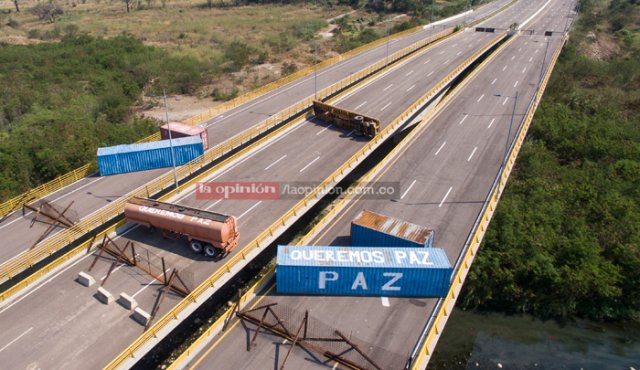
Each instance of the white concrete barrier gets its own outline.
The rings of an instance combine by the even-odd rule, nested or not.
[[[105,289],[103,287],[99,287],[96,294],[97,299],[101,302],[108,305],[112,303],[113,303],[114,299],[113,295]]]
[[[151,317],[150,314],[143,310],[139,307],[138,307],[134,309],[134,314],[133,312],[132,318],[139,323],[144,326],[146,326],[149,321]]]
[[[137,302],[134,298],[129,296],[125,293],[124,292],[120,294],[118,301],[123,307],[129,310],[135,310],[138,306]]]
[[[95,279],[90,275],[86,273],[81,271],[78,275],[76,280],[82,285],[86,287],[90,287],[91,286],[95,283]]]

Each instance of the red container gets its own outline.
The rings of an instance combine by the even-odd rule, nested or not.
[[[172,138],[176,138],[190,136],[200,136],[202,139],[203,145],[205,152],[208,148],[208,138],[206,129],[196,126],[192,126],[184,124],[177,122],[170,122],[171,134]],[[169,130],[166,124],[160,127],[161,138],[165,140],[169,139]]]

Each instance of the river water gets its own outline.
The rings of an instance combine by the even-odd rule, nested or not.
[[[640,325],[626,323],[622,324],[598,323],[582,320],[574,321],[561,325],[555,321],[543,321],[527,316],[507,316],[495,313],[485,314],[464,311],[455,309],[449,320],[427,369],[571,369],[598,370],[603,369],[640,370]]]

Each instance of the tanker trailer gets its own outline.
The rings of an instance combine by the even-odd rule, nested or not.
[[[124,212],[126,220],[151,227],[184,235],[188,238],[192,251],[202,253],[209,257],[224,257],[238,244],[239,234],[237,227],[237,221],[235,217],[175,204],[167,203],[145,198],[133,197],[125,204]]]

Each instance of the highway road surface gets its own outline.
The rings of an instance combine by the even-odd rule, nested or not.
[[[8,348],[0,353],[0,361],[13,368],[33,366],[48,368],[92,368],[104,365],[142,332],[142,327],[130,318],[131,313],[116,304],[108,306],[100,304],[93,296],[94,288],[88,289],[73,281],[79,272],[88,270],[93,258],[87,256],[33,289],[25,296],[0,309],[0,323],[12,323],[6,333]],[[318,181],[323,179],[366,142],[346,132],[316,122],[304,121],[264,146],[255,150],[250,156],[213,175],[213,181]],[[406,61],[339,101],[339,105],[358,110],[380,118],[384,126],[476,50],[497,35],[469,31],[456,36]],[[149,249],[151,256],[164,256],[169,268],[177,267],[187,284],[193,287],[218,268],[221,263],[194,255],[188,248],[184,240],[170,241],[162,238],[161,234],[137,226],[115,240],[122,245],[127,240],[135,241],[138,254]],[[234,253],[292,206],[299,199],[283,199],[271,202],[254,200],[198,201],[191,192],[183,192],[179,197],[180,203],[238,216],[241,243]],[[121,291],[135,297],[142,308],[150,312],[158,294],[159,284],[148,275],[132,267],[118,265],[104,286],[117,297]],[[503,27],[534,12],[538,4],[522,1],[493,21]],[[105,276],[112,260],[102,259],[91,272],[99,283]],[[165,300],[158,315],[163,314],[179,300],[178,296],[171,294]]]
[[[314,76],[311,74],[294,81],[226,112],[203,123],[202,126],[207,128],[210,148],[252,127],[272,115],[293,105],[304,98],[314,94]],[[70,210],[82,218],[94,212],[134,189],[168,172],[167,168],[105,177],[90,176],[55,192],[44,198],[58,207],[63,209],[73,202]],[[450,22],[439,24],[435,27],[428,27],[418,32],[395,39],[320,70],[317,73],[317,85],[319,90],[355,73],[420,40],[441,31],[446,26],[452,26],[462,21],[457,19]],[[44,222],[36,222],[32,224],[33,212],[28,212],[23,216],[21,211],[16,211],[0,224],[0,240],[4,240],[0,247],[0,264],[12,259],[32,246],[43,234],[50,225]],[[499,0],[480,7],[463,19],[469,22],[481,18],[508,4],[511,0]],[[49,237],[60,231],[59,227],[46,237]]]
[[[436,229],[435,246],[445,249],[452,265],[456,261],[502,165],[506,144],[513,140],[517,125],[521,120],[537,88],[543,67],[548,66],[549,58],[560,45],[561,35],[550,37],[541,36],[545,30],[563,30],[574,1],[552,0],[546,9],[525,28],[535,30],[535,35],[518,37],[497,55],[465,88],[458,93],[418,136],[397,156],[384,166],[376,181],[381,182],[401,181],[401,191],[394,199],[381,200],[357,198],[347,202],[343,210],[330,221],[312,241],[313,245],[349,245],[350,222],[363,208]],[[308,309],[310,319],[317,331],[327,333],[327,328],[338,329],[354,341],[383,369],[403,368],[423,328],[432,314],[437,300],[433,299],[361,297],[281,296],[272,288],[249,305],[278,303],[274,309],[291,332],[295,332],[304,312]],[[253,369],[280,368],[290,345],[281,338],[265,331],[259,334],[254,346],[247,350],[256,329],[254,324],[236,321],[234,326],[215,338],[187,367],[191,369]],[[314,352],[295,347],[287,360],[285,369],[335,368],[336,363]],[[507,139],[516,93],[518,97],[513,130]],[[329,349],[339,348],[333,343],[314,342]],[[348,357],[363,360],[352,350]],[[319,336],[312,330],[308,336]]]

